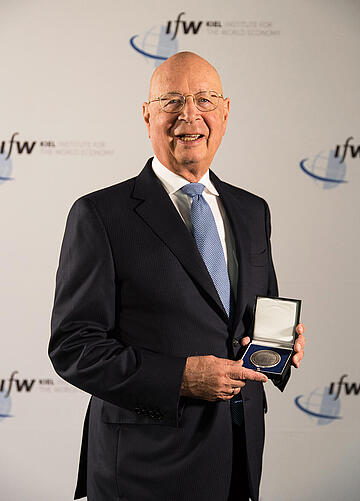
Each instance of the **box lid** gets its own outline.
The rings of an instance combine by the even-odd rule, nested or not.
[[[294,344],[296,335],[296,326],[299,321],[301,300],[276,297],[257,296],[256,300],[254,317],[253,338],[253,342],[260,342],[265,345],[270,345],[287,347],[291,348]]]

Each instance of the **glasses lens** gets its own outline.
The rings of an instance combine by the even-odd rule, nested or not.
[[[210,91],[203,91],[205,92],[200,92],[195,95],[195,102],[198,109],[202,111],[209,111],[213,110],[217,107],[219,98],[218,99],[218,95],[214,92]]]
[[[160,98],[160,105],[162,109],[166,112],[173,113],[180,111],[182,108],[185,100],[183,95],[176,93],[171,93],[163,95]]]

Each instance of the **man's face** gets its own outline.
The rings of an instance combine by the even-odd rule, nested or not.
[[[143,113],[154,152],[162,164],[174,172],[185,177],[189,172],[192,179],[195,177],[199,179],[208,169],[225,133],[229,109],[229,100],[220,98],[217,108],[212,111],[200,111],[196,108],[193,98],[189,96],[183,109],[178,113],[168,113],[162,110],[158,101],[143,104]],[[184,95],[193,94],[206,90],[222,94],[221,82],[217,74],[211,66],[203,60],[195,56],[179,63],[170,64],[159,69],[152,81],[149,101],[169,92],[178,92]]]

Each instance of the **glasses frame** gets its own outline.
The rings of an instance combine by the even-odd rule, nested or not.
[[[210,112],[215,110],[218,106],[219,102],[219,98],[224,99],[223,95],[215,91],[211,90],[207,91],[200,91],[195,94],[188,94],[184,95],[179,92],[170,92],[163,94],[156,98],[149,101],[148,101],[147,105],[153,102],[159,101],[160,108],[165,112],[171,114],[180,113],[183,109],[185,106],[187,97],[192,97],[195,107],[201,112]],[[201,109],[197,106],[195,96],[204,92],[213,93],[217,96],[218,99],[217,104],[214,109],[208,110],[203,110]],[[164,96],[171,94],[169,95],[173,94],[176,95],[181,96],[183,97],[183,101],[182,105],[180,109],[176,111],[169,111],[164,108],[161,104],[161,98]]]

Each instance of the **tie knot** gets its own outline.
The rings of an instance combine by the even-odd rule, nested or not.
[[[193,198],[193,197],[197,196],[202,195],[204,189],[204,185],[200,183],[191,183],[184,185],[181,189],[182,192],[187,195]]]

